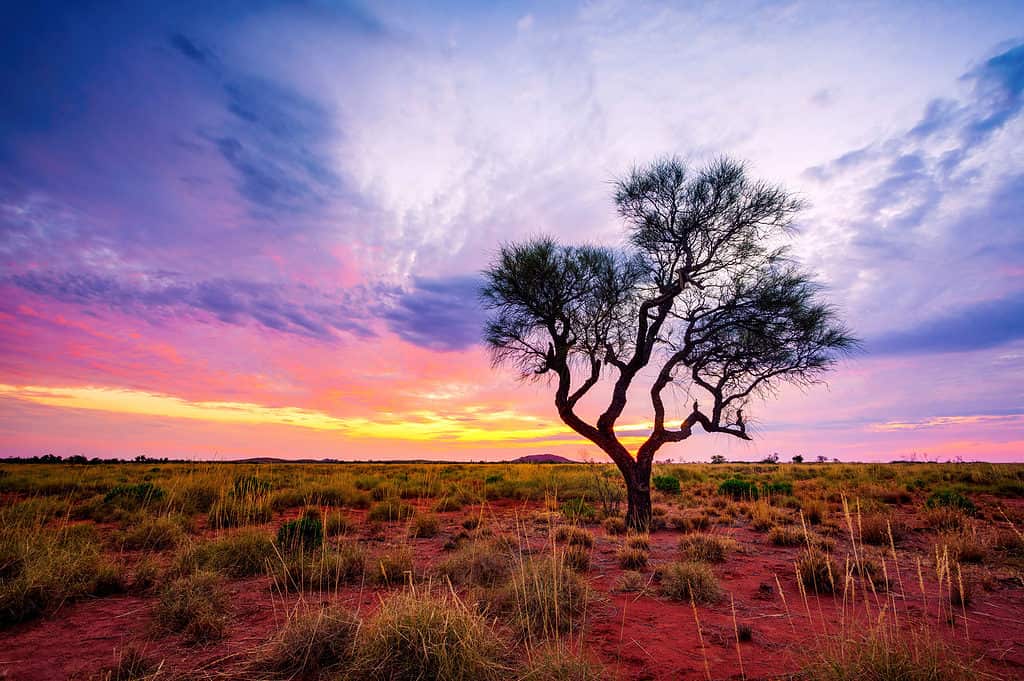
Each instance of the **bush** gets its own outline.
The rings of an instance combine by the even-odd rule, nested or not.
[[[713,534],[701,533],[684,536],[680,541],[679,548],[685,559],[689,561],[713,563],[721,563],[725,561],[731,551],[735,550],[737,546],[735,541],[729,537]]]
[[[615,535],[624,534],[627,528],[623,518],[614,516],[605,519],[602,524],[605,530],[608,534]]]
[[[371,507],[368,513],[368,519],[372,521],[391,522],[404,520],[413,515],[414,511],[413,507],[396,499],[387,499],[376,504]]]
[[[572,631],[577,617],[584,611],[587,601],[587,590],[585,582],[561,560],[555,560],[549,557],[534,559],[526,556],[514,572],[506,594],[506,600],[510,605],[513,626],[521,635],[547,637]]]
[[[575,521],[584,520],[593,520],[596,516],[596,510],[581,498],[569,500],[561,504],[560,511],[567,519]]]
[[[827,554],[817,549],[810,549],[803,552],[797,562],[797,570],[798,576],[805,588],[812,592],[822,594],[829,594],[834,592],[836,588],[835,577],[836,571],[831,559]]]
[[[411,591],[394,595],[383,602],[374,618],[364,626],[357,640],[356,653],[350,677],[371,681],[421,681],[428,679],[439,681],[504,681],[512,675],[512,668],[502,663],[508,655],[508,646],[490,627],[482,617],[472,611],[450,593],[415,592]]]
[[[257,664],[259,668],[289,678],[315,678],[345,669],[352,661],[359,622],[355,615],[346,609],[336,606],[305,612],[291,617],[265,648]]]
[[[440,524],[436,515],[422,514],[414,517],[409,528],[409,536],[415,538],[430,538],[436,536],[439,530]]]
[[[648,561],[648,552],[640,548],[631,548],[627,546],[622,548],[617,551],[616,556],[619,564],[623,569],[632,570],[637,570],[646,566]]]
[[[678,601],[693,601],[699,603],[712,603],[719,599],[721,592],[716,578],[710,567],[704,564],[695,562],[676,562],[668,565],[659,571],[661,580],[660,584],[661,592],[668,598]]]
[[[129,550],[141,550],[158,551],[173,547],[183,538],[184,533],[179,523],[166,516],[155,518],[147,518],[137,524],[125,533],[122,538],[122,546]]]
[[[776,497],[781,496],[789,496],[793,494],[793,485],[790,481],[772,481],[764,484],[762,488],[763,494],[766,496]]]
[[[373,568],[370,576],[375,583],[383,585],[399,585],[409,581],[414,581],[417,577],[412,553],[409,547],[403,546],[378,556],[372,563]]]
[[[773,527],[769,533],[769,539],[775,546],[798,546],[805,543],[805,537],[802,529],[792,526],[779,526]]]
[[[926,499],[926,508],[948,508],[957,509],[969,515],[975,515],[977,511],[975,504],[968,498],[960,493],[953,490],[939,490],[934,492]]]
[[[566,542],[570,545],[582,546],[588,548],[593,546],[593,535],[585,529],[571,526],[560,526],[555,533],[555,538],[557,541]]]
[[[323,526],[318,514],[307,514],[298,519],[286,522],[280,526],[277,535],[277,544],[285,551],[293,552],[298,551],[308,551],[318,548],[323,542],[324,535]]]
[[[213,570],[221,572],[231,577],[237,578],[264,574],[275,562],[278,554],[268,533],[254,529],[245,529],[191,547],[178,557],[177,561],[179,572],[187,573],[197,570]]]
[[[457,585],[472,585],[486,587],[496,586],[507,580],[512,571],[511,557],[505,543],[493,540],[487,541],[478,540],[464,545],[439,564],[437,568],[438,573]]]
[[[164,498],[165,491],[149,482],[144,482],[133,485],[118,485],[109,490],[104,497],[104,503],[119,505],[123,507],[137,508],[153,501],[158,501]]]
[[[166,631],[182,633],[187,643],[199,643],[218,640],[225,635],[227,620],[226,612],[229,602],[216,574],[208,572],[200,572],[171,581],[161,590],[155,611],[156,622]]]
[[[759,495],[757,487],[754,483],[736,478],[730,478],[722,482],[718,488],[718,494],[731,497],[734,499],[744,499],[757,500]]]
[[[659,475],[653,477],[653,484],[656,490],[668,494],[679,494],[681,490],[680,481],[676,477],[669,475]]]
[[[903,536],[905,529],[895,518],[882,514],[869,514],[861,517],[859,521],[861,535],[861,539],[864,543],[879,546],[887,546],[890,542],[890,529],[893,542],[898,542]]]

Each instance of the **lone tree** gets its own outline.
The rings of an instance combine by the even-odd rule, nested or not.
[[[688,439],[697,424],[705,431],[750,440],[744,409],[751,399],[772,391],[781,382],[811,384],[858,343],[828,304],[819,299],[820,288],[777,241],[789,234],[802,202],[780,187],[749,178],[743,164],[724,158],[695,171],[676,158],[667,158],[636,169],[616,183],[614,201],[629,233],[626,249],[563,245],[548,237],[504,245],[484,274],[481,299],[489,314],[484,333],[495,364],[513,364],[524,378],[553,377],[556,409],[562,421],[603,450],[614,461],[625,480],[628,501],[627,526],[647,530],[651,519],[650,480],[654,455],[663,445]],[[614,432],[633,385],[643,373],[647,375],[654,427],[633,455]],[[697,398],[677,426],[670,426],[663,393],[671,383]],[[593,423],[577,414],[577,406],[599,383],[611,388],[607,406]]]

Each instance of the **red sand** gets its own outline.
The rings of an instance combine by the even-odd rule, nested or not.
[[[727,597],[715,605],[697,607],[704,647],[700,645],[693,611],[688,603],[671,602],[658,595],[656,583],[646,595],[613,590],[622,571],[614,558],[619,539],[607,536],[595,526],[596,542],[588,575],[594,597],[588,612],[582,646],[608,666],[609,678],[625,680],[656,679],[706,680],[705,664],[713,679],[773,679],[798,671],[816,639],[836,629],[839,622],[853,623],[878,614],[875,596],[844,606],[841,596],[801,599],[792,564],[800,550],[772,546],[765,535],[744,527],[723,529],[738,540],[743,548],[715,570]],[[282,596],[272,591],[269,578],[229,581],[233,618],[226,639],[208,646],[186,647],[177,636],[154,635],[151,613],[154,597],[114,596],[69,603],[51,615],[0,632],[0,678],[28,681],[89,677],[114,661],[117,650],[132,642],[169,668],[224,674],[239,669],[248,654],[284,622],[288,610],[328,600],[371,611],[384,589],[349,587],[330,593]],[[1024,589],[1019,578],[997,581],[990,592],[977,588],[967,612],[967,641],[962,617],[935,627],[953,644],[966,648],[1002,679],[1024,678]],[[899,616],[926,613],[933,623],[939,623],[937,585],[931,568],[925,563],[926,599],[921,596],[915,565],[908,559],[901,569],[906,598],[895,598]],[[438,559],[445,536],[454,534],[468,511],[443,514],[443,531],[437,538],[412,540],[418,562],[425,567]],[[651,567],[676,559],[680,533],[666,530],[651,534]],[[490,504],[487,512],[508,528],[516,516],[524,518],[538,506],[505,501]],[[753,640],[736,645],[730,595],[735,602],[736,624],[751,626]],[[929,545],[929,537],[911,533],[903,546],[921,550]],[[776,575],[788,602],[788,616],[776,584]],[[838,556],[845,553],[843,534],[836,538]],[[402,524],[391,524],[390,534],[396,535]],[[890,580],[898,583],[889,560]],[[539,532],[533,543],[544,541]],[[372,552],[380,542],[370,542]]]

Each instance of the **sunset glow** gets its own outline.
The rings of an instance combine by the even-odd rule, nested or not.
[[[478,3],[141,3],[106,7],[89,3],[42,3],[3,10],[11,39],[0,48],[0,264],[0,456],[38,455],[331,458],[491,460],[545,452],[598,459],[600,452],[557,419],[549,383],[518,381],[511,370],[493,367],[481,342],[480,271],[503,242],[545,233],[569,243],[623,244],[609,183],[634,165],[671,153],[698,163],[723,153],[748,161],[752,175],[781,183],[808,201],[791,247],[820,280],[865,347],[819,385],[786,389],[750,409],[752,442],[701,433],[658,457],[706,461],[713,453],[750,461],[772,454],[885,461],[899,458],[1021,460],[1024,453],[1024,4],[954,4],[939,16],[914,3],[881,3],[868,13],[856,4],[738,3],[702,7],[673,3],[502,4]],[[616,431],[630,448],[640,445],[652,418],[644,387],[638,387]],[[670,419],[678,424],[695,397],[680,389],[669,396]],[[601,412],[608,385],[601,385],[580,406],[589,418]]]

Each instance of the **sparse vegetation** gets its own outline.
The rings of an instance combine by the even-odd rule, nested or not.
[[[661,592],[670,599],[680,601],[688,601],[692,600],[698,603],[712,603],[720,597],[721,591],[714,573],[708,565],[697,562],[690,561],[670,563],[659,570]]]
[[[721,563],[725,561],[730,553],[737,548],[735,540],[725,536],[714,534],[702,533],[684,536],[680,541],[679,548],[685,559],[692,561],[712,563]]]

